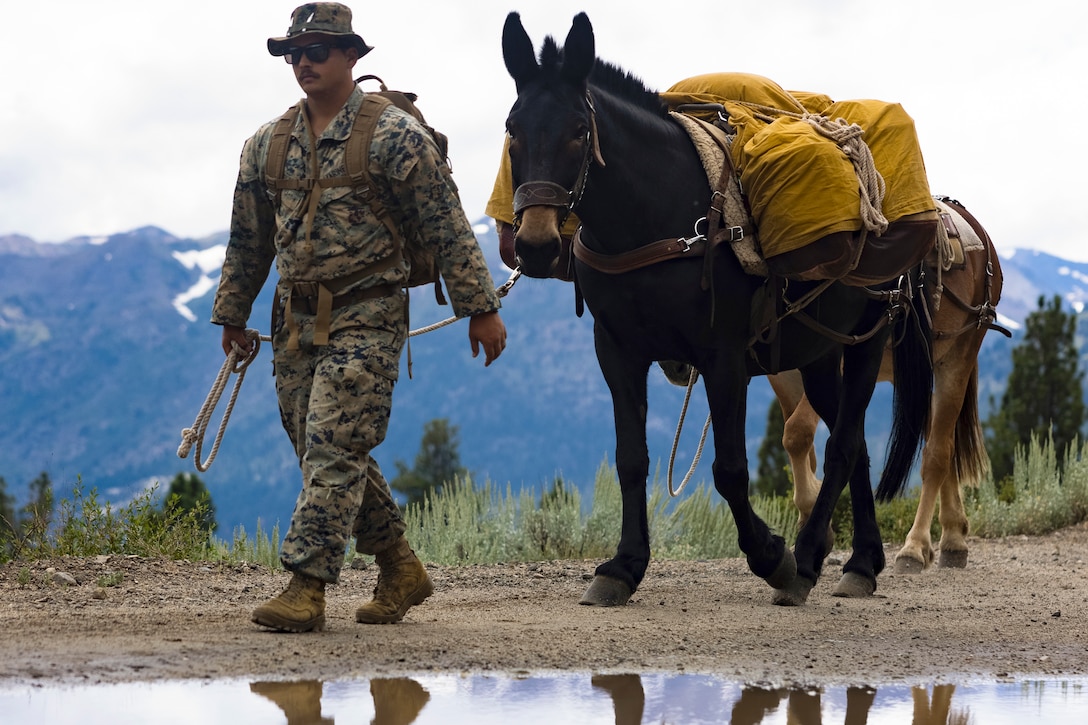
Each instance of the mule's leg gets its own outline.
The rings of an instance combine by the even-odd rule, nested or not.
[[[842,355],[842,376],[838,375],[838,360],[826,359],[804,371],[805,387],[814,408],[830,427],[831,433],[825,450],[824,479],[811,518],[799,533],[795,550],[798,568],[798,582],[793,588],[780,594],[778,604],[796,604],[799,597],[802,602],[821,574],[823,561],[829,550],[825,533],[843,488],[850,482],[854,530],[851,556],[844,568],[850,592],[875,591],[877,574],[883,569],[884,559],[868,472],[868,459],[864,438],[865,413],[875,387],[883,352],[884,336],[879,335],[866,342],[847,348]]]
[[[865,416],[880,373],[886,337],[878,336],[868,342],[847,348],[844,352],[844,379],[839,426],[853,425],[853,468],[849,483],[853,529],[851,556],[843,567],[843,575],[833,592],[833,596],[856,597],[869,596],[875,592],[878,574],[885,568],[885,557],[875,509],[875,501],[869,473],[869,457],[864,435]]]
[[[875,504],[869,473],[869,458],[863,435],[855,462],[855,467],[849,486],[854,527],[851,556],[843,568],[843,575],[833,591],[833,596],[848,597],[865,597],[875,593],[877,577],[885,565],[882,541],[876,519]]]
[[[581,599],[580,604],[599,606],[620,606],[626,604],[643,579],[650,555],[646,493],[649,459],[646,437],[647,377],[650,363],[637,361],[618,347],[600,323],[594,325],[596,350],[603,374],[612,394],[616,435],[615,461],[621,492],[622,514],[620,539],[615,556],[597,567],[593,581]]]
[[[725,361],[720,360],[709,369],[704,369],[703,374],[714,425],[715,460],[712,466],[715,488],[728,504],[734,517],[738,533],[738,545],[745,554],[751,571],[768,582],[774,589],[779,589],[793,580],[796,571],[792,554],[785,545],[784,537],[773,533],[764,521],[753,510],[749,496],[749,478],[744,439],[746,400],[748,377],[742,361],[734,356],[724,355]]]

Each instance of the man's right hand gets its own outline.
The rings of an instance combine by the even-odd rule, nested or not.
[[[236,344],[246,356],[252,352],[252,342],[246,335],[246,331],[244,327],[229,325],[223,325],[222,340],[222,347],[225,355],[229,356],[233,351],[233,345]]]

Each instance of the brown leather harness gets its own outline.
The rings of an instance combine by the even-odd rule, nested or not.
[[[717,187],[712,193],[708,214],[695,222],[693,236],[665,238],[620,254],[605,254],[589,249],[583,241],[580,226],[570,243],[572,256],[595,270],[608,274],[621,274],[670,260],[686,257],[704,257],[702,288],[711,292],[711,325],[714,318],[713,262],[717,248],[724,242],[735,243],[754,232],[754,226],[748,213],[738,224],[726,211],[726,202],[731,191],[730,184],[738,184],[729,151],[726,133],[714,124],[699,120],[701,124],[721,148],[725,158]],[[777,324],[786,317],[792,316],[818,333],[843,344],[856,344],[869,339],[908,309],[911,292],[908,277],[904,275],[896,289],[879,291],[863,288],[871,298],[888,300],[889,310],[870,332],[860,335],[845,335],[823,325],[802,310],[834,281],[823,282],[799,301],[791,302],[784,297],[786,285],[780,284],[786,311],[781,315],[775,314],[750,342],[770,342],[777,338]],[[519,185],[514,194],[515,230],[519,224],[522,212],[529,206],[540,205],[560,208],[559,227],[574,210],[584,191],[591,163],[595,161],[603,166],[592,99],[587,91],[586,97],[590,116],[585,153],[578,177],[570,191],[551,181],[531,181]],[[584,304],[576,276],[570,275],[575,279],[576,311],[580,317],[584,311]]]

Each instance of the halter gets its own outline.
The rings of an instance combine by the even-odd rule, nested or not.
[[[514,227],[519,227],[522,213],[526,208],[533,206],[548,206],[561,208],[559,223],[560,227],[578,204],[584,191],[591,161],[596,161],[601,167],[606,166],[600,151],[595,118],[595,108],[587,88],[585,97],[589,112],[589,129],[586,134],[584,155],[578,176],[573,187],[569,190],[554,182],[546,181],[532,181],[520,184],[514,193]]]

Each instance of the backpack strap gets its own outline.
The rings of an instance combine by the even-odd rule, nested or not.
[[[400,248],[404,246],[405,240],[401,229],[374,190],[368,168],[369,160],[369,152],[378,119],[391,101],[384,97],[368,93],[364,98],[354,122],[353,130],[347,142],[345,157],[348,184],[354,189],[355,193],[369,204],[373,213],[385,226]]]
[[[370,148],[379,117],[389,105],[396,105],[389,97],[381,93],[367,93],[354,120],[353,128],[345,147],[346,176],[324,178],[284,179],[285,164],[289,141],[299,115],[303,110],[301,101],[293,106],[276,120],[270,139],[265,166],[265,182],[268,189],[274,191],[274,206],[279,206],[282,189],[301,189],[311,193],[308,216],[307,236],[312,224],[321,189],[347,186],[353,189],[357,197],[366,201],[375,217],[381,221],[395,242],[395,253],[359,271],[365,276],[387,269],[404,257],[406,240],[402,230],[374,190],[368,168]],[[448,304],[437,280],[434,285],[437,303]],[[319,301],[319,308],[328,307],[332,298]],[[411,377],[411,352],[408,348],[409,377]],[[407,326],[408,304],[405,310]]]
[[[290,138],[298,117],[303,109],[301,101],[290,108],[276,120],[269,143],[265,166],[265,179],[266,187],[274,192],[274,206],[278,208],[282,189],[312,189],[314,183],[312,179],[285,179],[284,174],[287,150]]]

